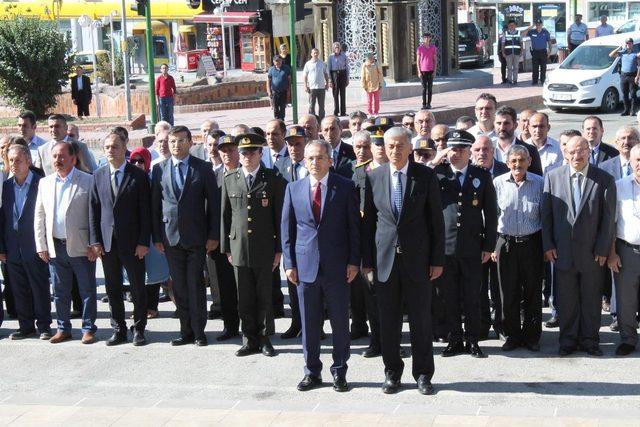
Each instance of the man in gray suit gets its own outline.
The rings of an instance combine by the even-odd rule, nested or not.
[[[632,175],[632,170],[630,162],[630,152],[633,147],[640,142],[640,132],[634,126],[626,125],[617,130],[616,135],[616,145],[620,154],[612,158],[601,163],[599,167],[614,177],[616,181],[624,177]]]
[[[558,301],[560,312],[560,356],[567,356],[579,348],[594,356],[602,355],[599,345],[599,335],[601,299],[604,276],[604,266],[608,256],[614,229],[616,194],[615,181],[609,174],[589,163],[590,150],[587,140],[582,137],[573,137],[568,141],[565,153],[569,163],[546,173],[541,209],[543,225],[543,246],[547,260],[555,263]]]

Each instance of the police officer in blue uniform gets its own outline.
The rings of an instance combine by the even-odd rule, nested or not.
[[[621,114],[622,116],[635,115],[637,107],[637,100],[636,93],[638,89],[638,83],[640,79],[640,74],[638,71],[638,59],[640,56],[640,45],[634,45],[633,38],[628,38],[625,43],[625,46],[618,47],[609,54],[610,57],[615,57],[617,56],[621,58],[621,75],[620,80],[624,106],[624,110]]]
[[[551,35],[546,29],[542,27],[542,20],[538,18],[535,21],[535,28],[529,28],[526,34],[531,40],[532,69],[532,85],[545,84],[547,60],[551,50]]]

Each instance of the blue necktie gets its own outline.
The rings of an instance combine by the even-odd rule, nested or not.
[[[597,156],[595,149],[594,148],[591,152],[591,159],[590,163],[595,165],[596,164],[596,160]]]
[[[582,180],[583,176],[581,173],[577,172],[574,174],[573,191],[574,211],[577,215],[581,200]]]
[[[399,218],[400,214],[402,211],[403,196],[402,183],[401,177],[403,172],[397,170],[394,174],[395,179],[394,200],[394,213],[396,218]]]
[[[174,190],[176,194],[176,196],[179,200],[181,193],[184,187],[184,177],[183,166],[184,166],[182,162],[179,162],[176,166],[176,167],[178,171],[178,176],[175,183],[175,187]]]
[[[624,169],[624,176],[626,177],[631,175],[632,173],[632,171],[630,163],[631,162],[627,163]]]

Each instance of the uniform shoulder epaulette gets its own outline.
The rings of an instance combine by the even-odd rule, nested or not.
[[[229,170],[225,172],[224,171],[224,176],[226,177],[236,173],[238,169],[231,169],[233,170]]]
[[[370,159],[363,162],[355,164],[355,168],[359,168],[365,166],[373,161]]]

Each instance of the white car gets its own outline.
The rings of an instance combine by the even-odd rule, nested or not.
[[[543,99],[546,106],[555,111],[565,108],[598,108],[604,112],[610,112],[616,109],[621,99],[620,78],[620,61],[618,57],[610,58],[608,54],[617,47],[624,45],[626,39],[633,38],[635,47],[640,43],[640,31],[601,37],[587,40],[577,48],[560,64],[558,68],[548,73],[543,90]]]

